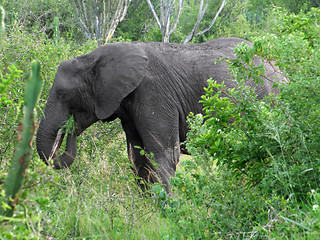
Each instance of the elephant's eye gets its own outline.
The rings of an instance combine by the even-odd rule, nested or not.
[[[60,101],[65,102],[69,102],[72,98],[72,93],[61,90],[57,92],[57,95],[60,100]]]
[[[58,97],[63,100],[65,100],[67,97],[67,93],[62,91],[61,90],[58,94]]]

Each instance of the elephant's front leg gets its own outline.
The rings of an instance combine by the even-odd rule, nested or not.
[[[126,133],[129,160],[132,162],[134,172],[140,177],[142,181],[151,183],[160,182],[165,186],[167,192],[170,192],[170,182],[169,184],[170,177],[174,176],[180,153],[179,139],[178,136],[177,131],[165,131],[164,129],[157,131],[155,129],[149,130],[145,127],[140,129],[135,127],[130,123],[122,125]],[[166,134],[162,133],[166,132]]]
[[[146,182],[153,183],[159,181],[158,177],[155,173],[155,169],[154,166],[150,160],[150,154],[144,154],[142,150],[144,150],[144,146],[140,135],[135,127],[132,123],[121,123],[124,129],[126,134],[127,145],[128,157],[131,163],[134,174],[140,178],[139,183],[142,189],[146,189],[145,184]]]
[[[175,176],[176,166],[177,165],[179,160],[180,152],[179,142],[175,142],[171,146],[166,148],[167,149],[162,149],[162,151],[158,151],[155,149],[153,150],[146,147],[147,151],[148,152],[152,153],[153,159],[151,160],[155,166],[156,171],[155,173],[158,177],[163,185],[165,186],[167,192],[170,193],[171,189],[170,182],[170,178]]]
[[[156,178],[157,182],[161,182],[165,187],[167,192],[170,193],[170,178],[174,177],[180,154],[180,144],[178,131],[178,127],[175,127],[174,123],[166,125],[166,121],[162,121],[162,124],[154,125],[149,129],[145,126],[141,131],[140,135],[141,137],[148,162],[152,164],[152,169],[155,171],[152,173],[153,179]]]

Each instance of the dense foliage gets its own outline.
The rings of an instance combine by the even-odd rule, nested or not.
[[[255,40],[252,49],[245,45],[240,46],[236,51],[237,59],[230,61],[230,67],[235,76],[238,85],[237,89],[227,89],[211,80],[202,101],[204,105],[205,117],[198,116],[195,125],[200,121],[206,120],[199,133],[195,139],[196,129],[189,136],[191,148],[198,144],[202,150],[204,146],[208,147],[211,154],[218,158],[218,163],[225,164],[230,168],[247,176],[250,184],[261,184],[261,190],[269,194],[273,192],[286,197],[292,195],[299,199],[304,197],[306,193],[318,187],[320,161],[319,160],[319,149],[316,143],[320,141],[318,133],[320,125],[318,116],[319,112],[319,67],[316,63],[320,57],[319,46],[319,37],[320,29],[316,24],[320,17],[320,10],[313,9],[305,15],[288,15],[278,10],[273,11],[274,26],[273,31]],[[282,92],[275,99],[269,98],[262,101],[258,100],[254,91],[245,85],[245,79],[251,76],[258,82],[263,68],[253,65],[253,59],[256,55],[262,57],[273,63],[282,72],[286,79],[273,79]],[[230,97],[226,98],[220,97],[223,91]],[[232,123],[228,123],[232,118]]]
[[[69,170],[53,171],[42,163],[35,150],[14,215],[0,224],[0,239],[63,239],[68,238],[109,239],[319,239],[320,226],[319,189],[320,172],[319,146],[319,63],[320,57],[319,0],[302,1],[264,0],[230,0],[210,31],[196,38],[192,42],[202,42],[218,37],[232,36],[245,38],[254,42],[254,48],[240,46],[236,53],[238,58],[229,62],[239,88],[230,91],[210,80],[206,95],[202,99],[206,115],[189,117],[190,131],[186,145],[193,156],[183,156],[175,177],[172,181],[173,195],[168,197],[160,185],[150,186],[151,192],[146,194],[139,189],[127,158],[124,136],[118,121],[108,124],[98,123],[86,130],[78,141],[79,154],[76,161]],[[6,10],[6,40],[2,43],[0,67],[0,188],[7,175],[16,142],[16,129],[22,118],[25,76],[33,59],[41,61],[44,83],[43,92],[37,107],[38,119],[40,119],[57,68],[61,61],[87,53],[97,47],[97,41],[87,41],[78,24],[68,0],[43,1],[17,0],[1,2]],[[145,1],[132,1],[125,19],[119,24],[112,41],[161,41],[161,34]],[[277,96],[258,101],[254,92],[244,86],[243,79],[249,75],[258,81],[264,66],[254,67],[251,60],[257,55],[272,63],[285,75],[289,82],[275,84],[282,92]],[[185,1],[185,9],[176,30],[170,38],[171,42],[182,42],[190,32],[197,16],[198,1]],[[207,13],[199,27],[208,26],[221,3],[217,0],[210,0]],[[227,93],[232,98],[218,98],[223,93]],[[157,8],[157,0],[152,1]]]
[[[229,60],[230,68],[234,75],[237,85],[236,89],[226,89],[223,84],[218,84],[213,80],[209,80],[209,86],[206,90],[206,94],[201,101],[204,105],[205,115],[197,115],[190,119],[191,125],[191,131],[188,136],[187,146],[193,154],[214,157],[219,165],[225,166],[243,179],[251,189],[252,185],[268,198],[271,196],[283,198],[292,203],[309,201],[311,191],[319,189],[320,170],[319,147],[319,100],[320,83],[318,62],[320,57],[319,44],[319,37],[320,29],[316,22],[320,20],[320,11],[316,8],[305,14],[294,15],[275,9],[272,14],[273,24],[272,32],[256,38],[252,48],[242,44],[236,51],[237,59]],[[259,75],[264,71],[262,67],[253,65],[253,58],[258,56],[262,57],[271,63],[282,72],[286,79],[274,79],[275,84],[282,92],[275,98],[271,96],[262,100],[258,100],[255,92],[244,84],[249,75],[258,82],[262,80]],[[227,94],[228,97],[221,97],[222,93]]]

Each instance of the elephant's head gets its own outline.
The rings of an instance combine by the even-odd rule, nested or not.
[[[144,77],[147,67],[147,58],[145,52],[136,45],[130,45],[123,43],[111,44],[101,47],[86,55],[68,60],[62,62],[57,71],[45,109],[44,114],[40,122],[36,140],[37,150],[41,158],[48,164],[52,157],[54,160],[53,164],[55,168],[59,168],[66,167],[72,164],[77,152],[76,136],[80,134],[88,127],[95,122],[99,120],[106,120],[110,119],[119,107],[122,100],[140,84]],[[58,132],[68,119],[73,114],[78,129],[67,137],[66,151],[60,156],[56,156],[56,150],[60,147],[63,137]]]

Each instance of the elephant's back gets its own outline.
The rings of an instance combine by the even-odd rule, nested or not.
[[[212,78],[219,82],[230,78],[228,67],[225,61],[218,61],[224,59],[234,59],[235,57],[234,50],[239,44],[243,43],[248,45],[251,47],[253,44],[246,40],[238,38],[219,38],[204,43],[196,44],[170,44],[165,47],[166,49],[165,53],[172,57],[176,56],[176,58],[183,62],[189,69],[193,69],[194,72],[201,73],[205,79]]]
[[[203,78],[207,79],[212,78],[219,83],[233,77],[230,74],[229,67],[223,59],[234,59],[235,57],[234,51],[235,47],[242,43],[252,46],[252,44],[244,39],[234,38],[218,38],[205,43],[191,45],[189,50],[184,53],[186,59],[190,59],[192,63],[191,63],[197,71],[203,75]]]

